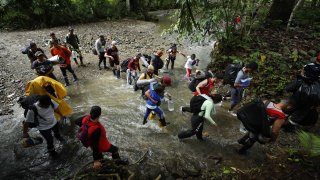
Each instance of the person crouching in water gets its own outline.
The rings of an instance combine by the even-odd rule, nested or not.
[[[276,103],[264,101],[263,102],[266,106],[266,110],[268,118],[269,123],[272,128],[270,129],[271,137],[269,141],[269,142],[274,143],[279,135],[281,127],[283,126],[287,119],[287,116],[284,112],[288,110],[291,105],[290,101],[285,100],[281,100],[280,103]],[[256,133],[251,132],[247,132],[242,138],[238,140],[239,144],[243,145],[237,152],[240,154],[246,154],[247,150],[251,148],[254,144],[257,140],[258,141],[263,144],[264,143],[266,143],[260,140],[259,135],[261,138],[261,135]]]
[[[214,104],[216,104],[222,101],[222,96],[218,94],[214,94],[212,89],[209,95],[209,96],[205,94],[201,94],[197,96],[194,96],[190,104],[191,111],[193,114],[191,118],[191,129],[187,130],[188,131],[183,131],[178,134],[178,138],[181,139],[188,138],[194,135],[196,135],[198,140],[202,141],[203,139],[202,135],[203,130],[204,120],[208,120],[212,125],[217,126],[216,122],[212,119],[211,115],[213,115],[216,113]],[[193,104],[192,102],[197,102]],[[193,106],[197,106],[198,107],[193,107]]]
[[[170,86],[171,86],[171,79],[169,76],[165,76],[161,78],[161,83],[156,82],[150,83],[150,89],[145,92],[145,95],[147,98],[146,112],[144,116],[143,124],[145,124],[147,123],[147,119],[151,111],[155,111],[158,115],[160,117],[159,122],[160,120],[160,127],[165,127],[167,124],[165,120],[164,114],[160,107],[159,108],[161,101],[163,101],[165,95],[166,95],[170,97],[172,96],[168,93],[165,93],[165,87]]]
[[[93,167],[95,170],[99,170],[102,166],[101,159],[102,161],[103,157],[102,152],[108,152],[112,153],[112,159],[116,160],[117,163],[124,164],[128,164],[128,160],[121,160],[120,157],[117,146],[115,146],[109,142],[107,137],[106,136],[106,131],[104,127],[99,121],[100,115],[101,117],[101,107],[97,106],[92,106],[91,110],[89,115],[79,118],[75,121],[75,124],[79,126],[87,125],[88,127],[89,146],[90,146],[93,152],[93,156],[94,162]]]

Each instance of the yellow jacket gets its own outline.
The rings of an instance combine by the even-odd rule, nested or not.
[[[55,101],[59,104],[58,108],[62,115],[65,116],[70,116],[72,112],[72,107],[67,104],[63,99],[67,94],[67,91],[63,85],[59,82],[51,78],[44,76],[40,76],[28,82],[26,86],[25,91],[26,96],[28,96],[32,94],[43,95],[48,95]],[[45,87],[46,87],[50,85],[52,87],[55,93],[55,97],[47,91],[46,91]],[[56,113],[56,117],[58,117],[57,115]]]

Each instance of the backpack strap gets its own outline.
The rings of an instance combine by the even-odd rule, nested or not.
[[[39,125],[38,114],[39,116],[38,111],[35,105],[33,105],[28,108],[34,112],[34,123],[37,127]]]

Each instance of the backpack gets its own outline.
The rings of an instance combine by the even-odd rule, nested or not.
[[[248,131],[253,133],[256,134],[261,134],[265,137],[270,137],[270,125],[273,123],[269,121],[269,118],[266,109],[267,105],[271,102],[263,103],[263,101],[259,99],[256,99],[246,104],[237,111],[237,118],[242,122],[244,126]]]
[[[208,79],[208,81],[207,86],[209,83],[209,78],[213,77],[212,76],[212,74],[208,72],[205,72],[205,76],[199,77],[198,78],[196,77],[192,78],[191,82],[189,83],[188,87],[190,91],[195,92],[196,90],[197,85],[202,81],[206,79]]]
[[[190,101],[190,112],[194,114],[196,114],[202,111],[204,110],[201,110],[201,107],[204,102],[204,101],[208,100],[206,98],[200,95],[196,96],[193,96]]]
[[[20,50],[22,54],[28,54],[29,50],[30,52],[30,47],[28,46],[29,47],[25,47]]]
[[[83,145],[83,146],[88,147],[90,146],[89,135],[89,131],[88,133],[89,127],[87,124],[83,124],[78,131],[76,137],[80,140]]]
[[[84,123],[86,124],[82,124],[82,125],[78,131],[76,135],[77,139],[79,139],[81,142],[85,147],[89,147],[90,145],[89,129],[90,127],[94,127],[92,126],[89,127],[88,124]],[[89,117],[87,116],[85,116],[82,120],[85,118]]]
[[[162,69],[164,65],[164,64],[163,60],[159,57],[157,57],[153,54],[151,55],[151,59],[150,64],[152,60],[156,60],[155,65],[156,63],[156,67],[153,68],[158,69]]]
[[[235,81],[238,73],[242,68],[243,67],[239,64],[229,64],[226,68],[225,70],[223,82],[224,84],[228,84],[232,86],[234,86]]]
[[[293,98],[296,100],[298,106],[303,107],[318,106],[320,103],[320,82],[318,81],[316,81],[312,83],[307,83],[303,81],[297,91],[293,94]]]
[[[121,62],[120,66],[121,72],[126,72],[128,68],[128,65],[132,59],[133,58],[129,58]]]

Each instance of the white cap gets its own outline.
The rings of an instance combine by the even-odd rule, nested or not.
[[[110,44],[115,45],[118,43],[116,41],[111,41],[113,42]]]

